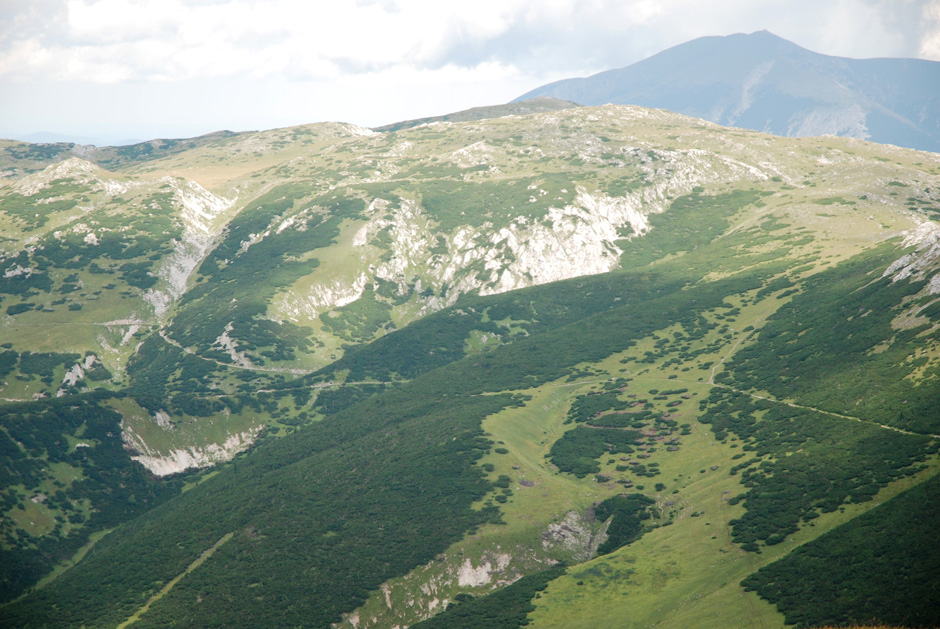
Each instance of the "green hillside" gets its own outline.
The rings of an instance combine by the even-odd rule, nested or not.
[[[940,157],[840,138],[786,139],[717,126],[656,110],[607,106],[411,128],[381,134],[338,123],[214,137],[96,161],[14,144],[0,146],[12,173],[0,187],[0,322],[1,617],[8,626],[332,626],[623,627],[742,627],[884,622],[925,626],[940,623],[932,558],[912,533],[934,521],[927,497],[938,469],[940,377]],[[805,570],[842,589],[792,584]],[[920,608],[902,616],[913,586],[915,574]],[[871,569],[896,574],[891,584],[866,580]],[[852,542],[877,526],[878,546]]]

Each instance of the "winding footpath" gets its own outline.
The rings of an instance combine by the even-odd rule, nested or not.
[[[711,386],[728,390],[749,396],[753,398],[787,406],[792,408],[811,411],[826,415],[854,421],[888,430],[905,435],[927,437],[940,440],[940,435],[914,432],[853,416],[838,413],[817,408],[784,401],[728,386],[716,383],[714,379],[718,368],[722,366],[728,358],[734,354],[743,338],[739,338],[726,354],[711,369],[710,376],[707,382]]]

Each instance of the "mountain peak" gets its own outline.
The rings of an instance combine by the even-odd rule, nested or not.
[[[516,100],[552,96],[588,105],[627,104],[661,108],[727,125],[748,128],[783,136],[840,135],[924,150],[940,151],[940,105],[935,86],[940,85],[940,62],[904,59],[851,59],[824,55],[806,49],[765,29],[749,33],[701,37],[668,49],[632,65],[583,78],[558,81],[533,90]]]

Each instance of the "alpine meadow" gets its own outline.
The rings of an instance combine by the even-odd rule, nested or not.
[[[940,154],[840,137],[780,137],[628,104],[588,107],[544,97],[525,103],[375,129],[334,122],[106,148],[0,140],[0,624],[11,627],[565,627],[812,627],[849,625],[940,626],[940,457]]]

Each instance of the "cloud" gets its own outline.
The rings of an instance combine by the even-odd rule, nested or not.
[[[838,0],[834,2],[791,0],[701,2],[689,0],[549,0],[537,3],[530,0],[367,0],[324,3],[295,0],[44,0],[27,3],[3,0],[3,35],[0,39],[0,76],[109,83],[128,81],[176,81],[240,76],[260,79],[321,80],[352,74],[371,74],[399,66],[430,70],[455,65],[469,68],[512,67],[529,76],[594,71],[624,65],[694,37],[766,28],[803,46],[832,54],[871,56],[897,54],[939,56],[937,2],[920,0]]]
[[[21,10],[9,19],[8,37],[0,42],[0,74],[34,78],[41,75],[57,80],[81,80],[104,83],[132,80],[183,80],[241,75],[256,77],[291,77],[297,79],[323,79],[347,73],[367,73],[396,66],[441,67],[448,64],[447,55],[455,47],[499,36],[517,21],[527,4],[520,0],[482,0],[441,3],[424,0],[401,0],[397,2],[337,2],[326,4],[292,0],[195,2],[180,0],[69,0],[47,3],[45,18],[35,11]]]
[[[57,129],[78,135],[110,133],[142,137],[154,134],[179,136],[223,128],[261,128],[335,119],[374,125],[506,101],[550,81],[626,66],[663,50],[701,36],[768,30],[818,53],[853,57],[906,56],[940,60],[940,0],[569,0],[334,0],[328,3],[301,0],[0,0],[0,135]]]
[[[940,61],[940,0],[934,0],[923,7],[922,14],[922,32],[919,41],[919,54],[924,58]]]

